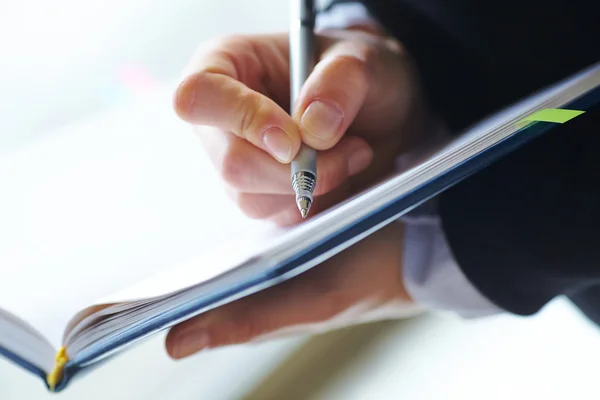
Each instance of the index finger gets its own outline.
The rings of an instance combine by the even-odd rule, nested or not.
[[[298,126],[286,111],[273,100],[259,91],[265,80],[277,80],[286,81],[279,76],[288,68],[279,47],[283,36],[273,35],[262,37],[229,38],[201,52],[188,69],[188,75],[180,84],[175,95],[174,106],[176,113],[184,120],[194,124],[211,126],[233,133],[265,151],[281,162],[286,163],[291,161],[300,148],[301,138]],[[266,65],[278,63],[282,65]]]

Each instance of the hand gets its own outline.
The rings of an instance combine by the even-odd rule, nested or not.
[[[167,336],[166,345],[169,355],[178,360],[204,349],[256,341],[296,333],[314,333],[373,320],[406,317],[419,311],[412,302],[402,283],[402,224],[392,223],[330,259],[322,265],[281,284],[217,308],[174,327]]]
[[[416,74],[407,55],[400,44],[376,32],[359,29],[324,33],[318,36],[320,61],[300,93],[296,109],[289,115],[289,83],[288,38],[285,34],[226,38],[203,46],[192,62],[175,96],[175,109],[182,119],[193,124],[229,191],[241,208],[251,217],[270,219],[280,224],[292,224],[300,219],[291,188],[289,163],[303,142],[319,150],[317,162],[318,180],[311,216],[371,184],[393,170],[395,156],[425,138],[432,121],[422,100]],[[182,358],[203,349],[259,340],[283,334],[316,332],[375,319],[404,317],[417,310],[402,284],[402,224],[393,223],[311,270],[289,281],[197,316],[173,328],[168,334],[166,346],[171,357]]]
[[[189,66],[175,97],[174,108],[182,119],[193,124],[230,194],[245,213],[252,218],[269,219],[281,225],[293,224],[301,219],[295,204],[290,178],[290,163],[303,142],[318,150],[317,166],[318,176],[314,202],[309,217],[370,185],[392,171],[395,156],[423,137],[428,121],[414,71],[409,58],[399,43],[371,30],[355,29],[318,34],[319,61],[300,94],[296,107],[289,116],[290,91],[289,89],[288,34],[231,37],[214,41],[202,46]]]

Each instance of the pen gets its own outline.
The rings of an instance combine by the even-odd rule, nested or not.
[[[316,48],[314,28],[316,13],[314,0],[291,0],[291,9],[290,50],[290,82],[291,106],[290,110],[294,110],[294,105],[302,87],[315,65]],[[316,151],[303,143],[298,153],[291,163],[291,179],[296,198],[296,203],[303,218],[307,216],[313,201],[313,193],[316,183]]]

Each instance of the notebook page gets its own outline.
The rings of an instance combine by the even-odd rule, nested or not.
[[[112,293],[100,300],[100,304],[107,304],[126,301],[133,301],[166,295],[209,280],[237,265],[239,265],[257,253],[271,242],[276,234],[282,234],[286,230],[274,228],[261,232],[249,238],[239,237],[232,238],[226,242],[213,247],[191,260],[187,262],[159,272],[151,277],[126,288],[118,292]],[[231,251],[232,247],[236,251]]]
[[[227,197],[198,139],[186,124],[180,122],[171,110],[171,90],[166,90],[146,100],[65,128],[28,145],[0,153],[0,277],[0,307],[22,318],[45,335],[58,348],[65,324],[75,313],[105,297],[146,279],[161,271],[184,263],[226,241],[248,232],[255,234],[272,228],[271,224],[247,219]]]

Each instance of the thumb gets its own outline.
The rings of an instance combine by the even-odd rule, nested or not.
[[[377,34],[345,31],[343,39],[325,36],[320,37],[321,46],[326,49],[299,94],[296,108],[291,116],[299,123],[303,142],[318,150],[329,149],[337,144],[352,123],[354,132],[397,131],[397,127],[406,117],[416,91],[414,73],[406,53],[399,43]]]
[[[339,142],[361,108],[369,91],[370,79],[367,64],[370,60],[369,54],[370,50],[365,43],[358,41],[338,41],[326,50],[305,83],[298,97],[295,110],[292,115],[295,120],[299,122],[303,142],[318,150],[330,149]],[[323,42],[327,42],[327,38],[322,38]]]

